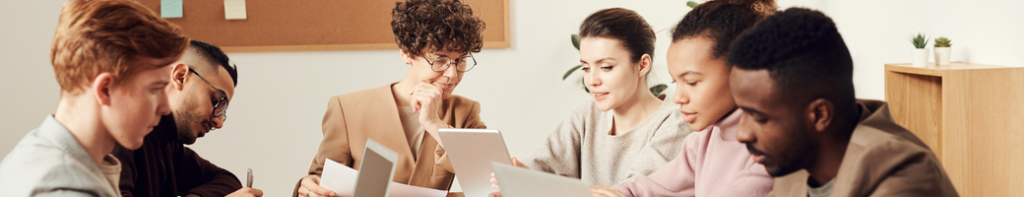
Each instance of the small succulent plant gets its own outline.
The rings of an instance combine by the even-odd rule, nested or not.
[[[936,39],[935,38],[935,42],[934,47],[951,47],[951,40],[945,37],[940,37]]]
[[[920,49],[921,49],[925,48],[928,42],[928,40],[923,33],[919,33],[915,36],[912,36],[909,38],[915,48]]]

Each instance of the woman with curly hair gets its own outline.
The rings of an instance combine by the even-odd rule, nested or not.
[[[396,3],[392,12],[393,18],[391,26],[400,50],[400,56],[409,67],[408,75],[401,81],[374,88],[333,96],[330,100],[322,122],[323,138],[317,153],[311,162],[307,175],[300,180],[292,196],[333,196],[337,194],[318,185],[325,161],[329,159],[358,170],[365,143],[369,137],[399,154],[392,181],[415,186],[445,190],[449,188],[455,174],[437,132],[440,128],[487,128],[479,118],[480,106],[477,101],[451,94],[465,74],[477,64],[470,53],[481,51],[484,21],[474,16],[470,6],[458,0],[409,0]]]

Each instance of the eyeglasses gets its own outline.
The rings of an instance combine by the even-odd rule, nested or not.
[[[213,104],[214,109],[213,112],[213,117],[219,117],[225,115],[228,107],[229,101],[227,98],[226,94],[221,90],[215,87],[206,80],[198,73],[194,70],[193,69],[189,69],[189,71],[197,76],[203,81],[220,94],[221,94],[220,100]]]
[[[454,60],[448,57],[444,56],[439,57],[432,61],[428,60],[424,55],[424,59],[431,65],[431,69],[436,72],[443,72],[449,68],[453,64],[457,65],[456,68],[457,71],[463,73],[467,72],[476,66],[477,63],[471,52],[468,56],[460,59]]]

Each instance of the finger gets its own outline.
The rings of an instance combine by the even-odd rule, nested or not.
[[[249,192],[257,197],[259,197],[263,196],[263,194],[262,190],[253,188],[248,188],[250,189]]]
[[[591,190],[595,197],[596,196],[600,196],[615,197],[624,196],[619,192],[614,190],[606,189],[593,189]]]
[[[517,166],[521,166],[521,165],[516,157],[512,157],[511,162],[512,160],[513,165],[519,167]]]
[[[499,192],[493,192],[495,193],[491,193],[487,196],[490,197],[502,197],[501,193]]]

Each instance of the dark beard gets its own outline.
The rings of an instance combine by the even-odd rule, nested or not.
[[[791,137],[792,140],[789,147],[782,152],[777,161],[777,169],[773,172],[768,173],[773,177],[777,177],[784,176],[804,168],[817,158],[816,151],[812,150],[813,145],[818,144],[810,140],[812,140],[807,132],[809,130],[801,124],[801,127],[794,131]]]
[[[175,110],[175,122],[177,129],[177,141],[181,143],[189,145],[194,143],[197,138],[196,134],[193,132],[192,123],[199,119],[199,116],[196,111],[197,105],[193,100],[186,100],[181,107],[180,110]]]

